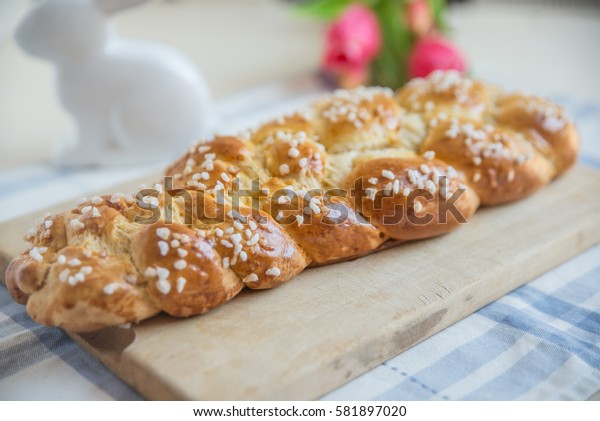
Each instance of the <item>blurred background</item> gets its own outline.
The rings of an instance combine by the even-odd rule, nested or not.
[[[295,12],[297,2],[278,0],[154,0],[148,4],[120,14],[114,18],[120,34],[165,42],[185,52],[205,75],[216,105],[242,92],[279,81],[290,85],[318,72],[322,60],[327,23]],[[449,29],[448,35],[465,55],[472,75],[519,89],[533,92],[568,102],[567,107],[578,107],[580,112],[600,112],[600,84],[598,80],[600,33],[600,1],[516,0],[476,0],[450,3],[445,14]],[[58,103],[54,93],[52,65],[25,55],[15,44],[11,36],[16,25],[33,0],[1,0],[0,5],[0,170],[48,159],[54,146],[66,136],[70,129],[70,120]]]

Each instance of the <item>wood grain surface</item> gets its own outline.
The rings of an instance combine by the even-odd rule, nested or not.
[[[532,197],[513,204],[480,210],[470,223],[451,234],[438,238],[403,244],[351,261],[306,270],[295,279],[276,289],[261,291],[244,291],[232,301],[205,315],[182,320],[161,315],[128,329],[112,328],[85,335],[71,335],[74,339],[148,399],[315,399],[461,319],[600,241],[600,172],[579,166]],[[19,239],[36,215],[0,224],[0,252],[5,263],[23,246]]]

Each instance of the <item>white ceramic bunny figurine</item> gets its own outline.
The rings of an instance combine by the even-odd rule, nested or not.
[[[117,37],[107,19],[116,12],[143,3],[148,0],[46,0],[38,3],[25,17],[17,29],[16,40],[26,52],[53,62],[56,67],[58,91],[62,103],[75,119],[77,130],[77,143],[59,151],[55,160],[58,164],[70,166],[140,162],[166,158],[181,151],[188,144],[206,134],[212,121],[209,94],[206,84],[190,62],[175,49],[157,43]]]

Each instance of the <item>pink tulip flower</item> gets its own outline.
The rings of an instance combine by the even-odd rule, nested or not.
[[[429,4],[427,0],[411,0],[406,7],[406,22],[408,27],[413,33],[419,37],[422,37],[430,33],[434,27],[434,19]]]
[[[462,72],[466,70],[466,62],[464,57],[460,51],[449,41],[438,35],[432,35],[417,40],[408,58],[408,65],[409,75],[411,78],[418,77],[425,77],[435,70],[448,70],[453,69]]]
[[[323,67],[326,71],[336,74],[340,79],[342,85],[357,85],[364,82],[368,76],[368,67],[381,48],[381,37],[379,25],[377,18],[371,10],[363,5],[356,4],[347,8],[341,16],[328,28],[326,40],[326,49],[323,61]]]

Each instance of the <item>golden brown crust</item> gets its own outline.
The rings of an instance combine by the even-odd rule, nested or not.
[[[401,106],[412,111],[422,113],[431,118],[439,112],[443,112],[448,114],[467,115],[474,117],[480,116],[489,109],[489,91],[495,89],[485,85],[481,82],[468,79],[457,72],[451,71],[445,72],[437,71],[425,78],[417,78],[412,80],[397,92],[397,99]]]
[[[48,269],[48,265],[42,262],[38,262],[34,260],[29,256],[29,252],[23,252],[11,261],[7,269],[5,276],[6,285],[9,292],[18,303],[22,304],[26,304],[30,294],[39,289]]]
[[[325,160],[324,150],[320,144],[309,138],[303,131],[295,133],[288,133],[281,131],[265,142],[265,158],[266,168],[274,175],[283,178],[311,177],[317,180],[321,180],[324,174]]]
[[[53,246],[58,249],[65,247],[67,243],[66,231],[63,216],[60,214],[53,215],[47,214],[42,218],[41,218],[36,227],[31,229],[26,235],[26,239],[32,243],[41,246]]]
[[[34,291],[27,290],[31,285],[25,285],[26,279],[21,278],[18,284],[21,291],[30,294],[27,303],[27,310],[33,319],[45,325],[57,326],[74,331],[90,331],[106,326],[140,321],[157,313],[158,309],[148,301],[144,289],[136,286],[137,272],[127,259],[91,251],[81,246],[68,246],[55,255],[48,251],[44,252],[44,262],[27,262],[25,267],[45,266],[43,275],[38,276]]]
[[[26,234],[31,247],[11,261],[5,277],[9,292],[38,322],[82,332],[142,320],[162,311],[181,318],[206,312],[233,298],[243,287],[258,289],[275,287],[293,278],[310,263],[321,265],[364,255],[379,248],[387,239],[405,241],[445,234],[467,221],[481,204],[494,205],[526,197],[574,164],[579,146],[578,133],[559,107],[539,98],[506,94],[496,87],[468,79],[452,71],[433,73],[426,78],[412,81],[394,95],[389,89],[363,87],[348,91],[338,91],[306,110],[266,123],[247,136],[221,136],[196,144],[166,170],[165,184],[130,195],[120,193],[83,200],[74,209],[54,215],[46,215]]]
[[[422,152],[433,151],[438,158],[451,163],[466,175],[468,180],[479,196],[483,205],[494,205],[509,202],[525,197],[547,184],[555,174],[554,168],[546,158],[536,152],[535,148],[519,134],[512,131],[483,124],[477,121],[454,118],[441,123],[432,130],[421,146]]]
[[[231,190],[234,180],[240,172],[240,166],[249,161],[251,156],[251,149],[252,145],[240,138],[231,136],[219,136],[210,141],[199,143],[191,147],[189,151],[174,163],[166,171],[164,176],[173,177],[173,187],[179,189],[183,188],[202,191],[209,190]]]
[[[273,214],[276,215],[276,219],[315,262],[321,263],[346,259],[362,255],[376,248],[386,240],[380,231],[355,212],[349,201],[344,197],[335,196],[336,192],[332,191],[328,194],[305,194],[294,192],[289,202],[278,203],[280,197],[290,197],[282,195],[275,196],[271,205]]]
[[[253,289],[261,289],[272,288],[290,280],[307,266],[309,261],[304,252],[268,214],[259,210],[253,212],[251,208],[243,207],[235,211],[227,206],[224,222],[218,225],[210,232],[209,237],[216,249],[226,261],[226,266],[231,267],[245,285]]]
[[[133,248],[133,260],[148,286],[148,294],[160,309],[174,316],[184,317],[203,313],[224,303],[236,295],[244,286],[235,274],[223,267],[220,257],[206,239],[199,237],[196,231],[179,224],[167,224],[158,222],[141,231],[135,240],[136,244]]]
[[[314,108],[316,130],[319,135],[319,141],[326,147],[327,151],[335,153],[350,150],[360,150],[384,147],[393,143],[398,134],[399,124],[400,108],[394,99],[392,90],[384,88],[368,88],[360,87],[351,91],[343,90],[335,91],[331,97],[316,104]]]
[[[498,123],[509,127],[514,130],[522,132],[531,143],[544,155],[553,161],[559,175],[572,166],[576,161],[579,149],[579,136],[573,123],[566,117],[563,108],[537,97],[514,94],[501,98],[498,103],[498,109],[495,116]]]
[[[398,240],[413,240],[431,237],[446,233],[454,229],[461,223],[465,223],[475,212],[479,204],[478,196],[466,185],[462,175],[443,161],[421,157],[411,159],[381,158],[367,161],[357,166],[346,180],[347,187],[354,186],[360,210],[368,219],[388,237]]]

